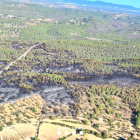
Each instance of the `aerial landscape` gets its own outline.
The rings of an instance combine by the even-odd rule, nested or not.
[[[103,1],[71,0],[0,0],[0,140],[104,140],[140,140],[140,3],[136,6],[116,4]]]

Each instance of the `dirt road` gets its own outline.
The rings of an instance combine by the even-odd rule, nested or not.
[[[28,50],[15,60],[13,61],[9,64],[3,69],[0,71],[0,76],[2,74],[4,70],[8,70],[10,66],[11,66],[19,60],[27,55],[32,49],[38,45],[39,44],[32,46],[28,49]]]

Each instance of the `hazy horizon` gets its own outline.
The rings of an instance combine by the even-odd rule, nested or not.
[[[140,1],[138,0],[128,0],[130,1],[126,0],[86,0],[89,1],[100,1],[107,2],[115,4],[127,5],[132,6],[138,8],[140,8]]]

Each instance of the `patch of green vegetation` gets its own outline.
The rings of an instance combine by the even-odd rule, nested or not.
[[[3,129],[2,125],[1,127],[0,125],[0,131],[4,130]]]
[[[9,126],[13,125],[13,122],[10,122],[6,124]]]
[[[51,116],[50,119],[53,120],[54,120],[54,116]]]
[[[0,61],[10,61],[14,60],[19,57],[19,56],[25,52],[25,46],[23,46],[23,48],[16,49],[13,47],[15,46],[10,43],[12,42],[1,42],[0,45]],[[22,47],[22,44],[19,43],[19,47],[21,45]]]
[[[61,48],[66,49],[75,53],[79,58],[94,59],[98,61],[106,62],[110,62],[115,61],[122,59],[126,59],[136,57],[140,57],[140,46],[136,49],[134,50],[132,46],[125,46],[129,44],[124,44],[120,42],[120,43],[115,42],[111,42],[91,41],[87,40],[79,41],[63,41],[59,40],[61,41],[52,41],[49,43],[48,41],[49,46],[52,48]]]
[[[34,90],[36,87],[35,86],[42,83],[43,85],[43,83],[54,84],[66,84],[66,82],[64,78],[62,77],[64,76],[54,74],[38,73],[14,73],[16,74],[12,76],[7,82],[9,83],[13,82],[17,84],[18,86],[27,90],[27,91]],[[25,83],[28,81],[33,82],[35,83],[29,83],[31,84],[27,83],[29,84]]]

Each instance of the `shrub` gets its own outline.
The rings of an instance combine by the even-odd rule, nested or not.
[[[53,120],[54,120],[54,116],[51,116],[50,119]]]
[[[9,126],[13,124],[13,122],[10,122],[6,124],[9,125]]]
[[[102,137],[105,138],[103,139],[108,138],[108,134],[105,132],[103,132]]]
[[[133,138],[131,137],[129,137],[128,140],[133,140]]]
[[[31,140],[41,140],[36,138],[35,138],[31,138]]]
[[[0,125],[0,131],[4,130],[3,129],[2,125],[1,127]]]
[[[101,134],[97,132],[95,132],[95,136],[100,137],[101,137]]]
[[[94,134],[94,131],[92,130],[91,129],[90,134]]]
[[[87,125],[88,123],[87,119],[86,121],[85,119],[84,124]]]
[[[99,124],[94,124],[95,129],[96,128],[99,128]]]

